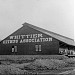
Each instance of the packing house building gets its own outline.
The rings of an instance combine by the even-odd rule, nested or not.
[[[73,54],[75,53],[75,49],[74,40],[60,35],[50,31],[43,29],[27,23],[24,23],[22,27],[16,31],[0,42],[0,54],[3,55],[13,55],[11,54],[20,55],[50,55],[54,54],[52,55],[56,54],[54,55],[61,54]]]

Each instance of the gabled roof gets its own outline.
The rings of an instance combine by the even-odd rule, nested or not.
[[[23,26],[27,25],[28,26],[34,29],[46,34],[55,38],[58,40],[59,40],[69,45],[75,46],[74,41],[73,39],[63,36],[53,32],[46,30],[41,28],[28,23],[24,23]]]

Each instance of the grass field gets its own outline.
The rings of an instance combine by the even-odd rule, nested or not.
[[[69,58],[63,55],[0,55],[0,60],[8,60],[6,59],[13,60],[19,60],[32,59],[65,59]]]
[[[74,72],[75,66],[75,58],[69,58],[63,55],[0,55],[0,75],[4,74],[7,75],[42,75],[40,74],[45,75],[43,74],[48,75],[62,75],[60,74],[64,75],[62,74],[66,75],[66,72],[69,71],[67,75],[69,75],[70,72],[70,75],[71,75],[71,71],[72,73],[72,75],[75,75],[75,70]]]

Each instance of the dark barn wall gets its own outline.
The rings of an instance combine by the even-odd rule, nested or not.
[[[17,46],[17,52],[14,54],[25,55],[23,54],[28,55],[28,54],[31,55],[31,54],[35,55],[48,54],[46,55],[54,54],[58,54],[59,52],[59,41],[52,37],[38,31],[27,26],[24,26],[17,31],[12,34],[5,39],[1,42],[0,46],[1,50],[0,48],[0,54],[3,54],[8,55],[13,54],[12,51],[12,46]],[[43,37],[48,38],[46,37],[51,37],[52,39],[52,41],[44,42],[37,42],[23,43],[17,43],[11,44],[13,43],[9,44],[3,44],[3,41],[5,40],[9,40],[9,38],[10,36],[21,35],[26,35],[27,34],[43,34]],[[41,45],[41,51],[36,51],[35,46],[36,45]]]

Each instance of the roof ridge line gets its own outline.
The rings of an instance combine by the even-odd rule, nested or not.
[[[23,24],[22,23],[23,26],[26,25],[30,27],[33,26],[32,28],[36,29],[34,27],[41,29],[47,32],[51,32],[52,33],[60,36],[66,38],[74,41],[74,39],[70,38],[60,34],[50,31],[40,27],[36,26],[32,24],[30,24],[26,22]]]

